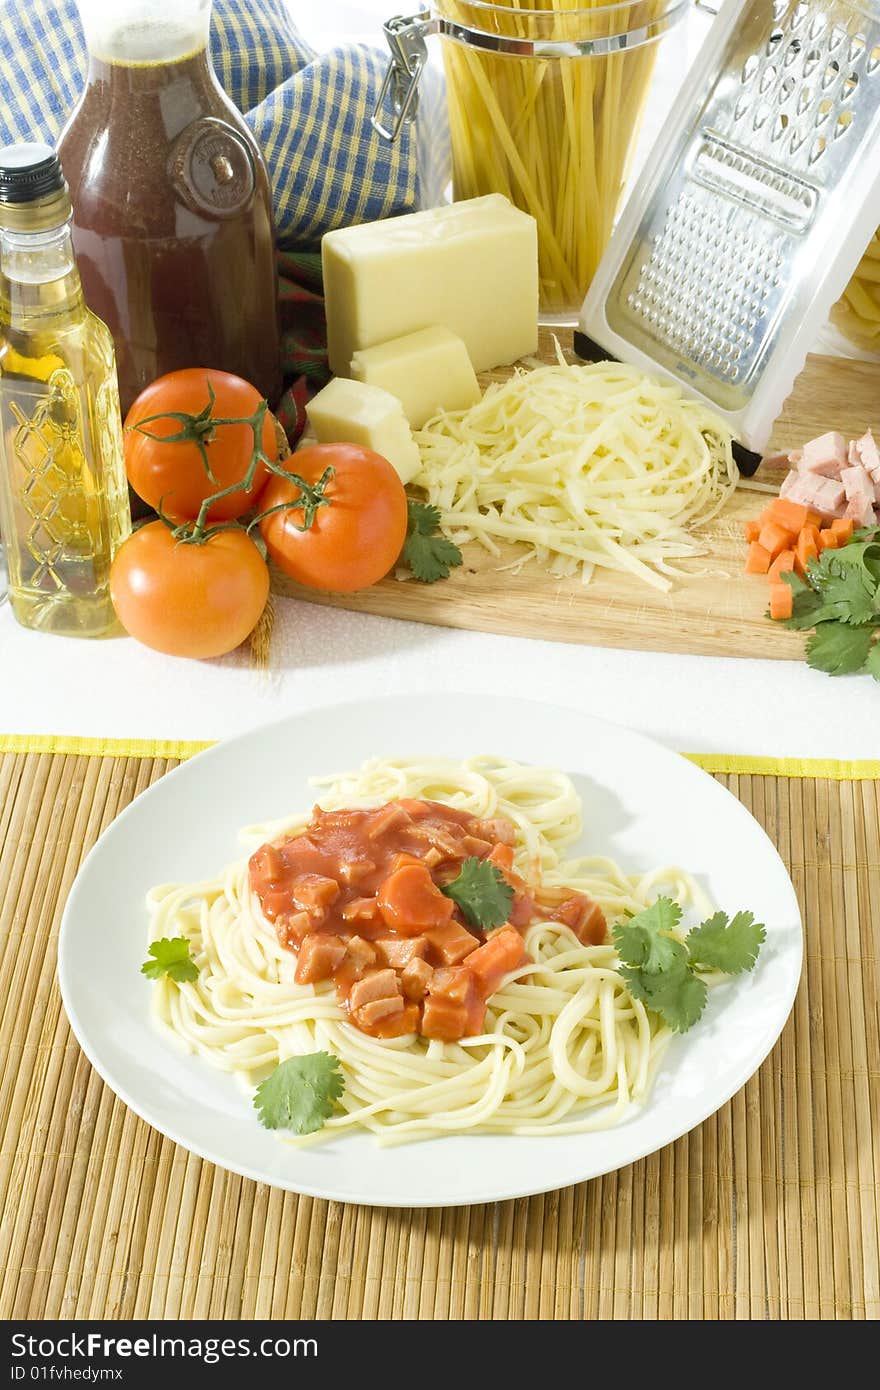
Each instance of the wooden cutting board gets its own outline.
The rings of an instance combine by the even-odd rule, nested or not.
[[[803,657],[804,638],[767,619],[767,581],[744,573],[743,521],[756,516],[767,500],[759,494],[740,487],[726,508],[702,531],[710,545],[704,563],[713,573],[680,583],[666,595],[632,577],[599,570],[587,587],[578,579],[554,580],[529,561],[519,573],[499,568],[516,558],[517,547],[509,546],[499,561],[474,543],[464,548],[464,563],[449,579],[432,586],[390,578],[357,595],[327,595],[305,590],[275,569],[272,588],[316,603],[384,616],[459,628],[621,648],[714,655],[795,659]],[[811,355],[776,425],[770,450],[790,449],[831,428],[851,437],[880,422],[880,365]],[[552,361],[551,335],[544,334],[540,354]],[[508,373],[496,371],[481,378],[485,384]],[[565,348],[570,345],[570,335],[559,334]],[[782,475],[767,473],[769,482]]]

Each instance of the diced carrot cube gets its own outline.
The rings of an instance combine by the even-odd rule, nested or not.
[[[839,548],[840,540],[839,534],[829,527],[819,530],[819,550]]]
[[[775,558],[768,571],[768,576],[771,582],[779,582],[782,574],[784,572],[793,570],[795,565],[795,550],[788,549],[783,551]]]
[[[745,568],[745,572],[751,574],[766,574],[769,570],[772,558],[766,549],[757,542],[753,542],[749,545]]]
[[[805,524],[820,529],[825,524],[823,517],[820,513],[813,511],[809,511],[807,517]]]
[[[466,967],[476,978],[484,998],[488,998],[497,988],[504,976],[521,964],[525,956],[522,938],[514,928],[502,928],[467,958]]]
[[[830,529],[838,535],[841,545],[846,543],[852,538],[854,531],[854,520],[851,518],[836,518],[832,520]]]
[[[771,619],[780,620],[791,618],[793,610],[793,592],[789,585],[783,582],[772,584],[770,590],[770,600],[769,611]]]
[[[803,529],[798,537],[795,552],[795,569],[802,577],[806,575],[807,567],[810,560],[817,558],[819,549],[818,540],[818,532],[816,528],[807,526]]]
[[[744,534],[747,542],[757,542],[761,528],[761,523],[757,520],[749,520],[744,525]]]
[[[780,497],[773,501],[767,509],[768,519],[789,532],[796,534],[808,523],[808,507],[793,502],[786,498]]]
[[[759,535],[758,542],[769,554],[773,558],[783,550],[791,547],[795,537],[790,530],[771,520],[763,526]]]

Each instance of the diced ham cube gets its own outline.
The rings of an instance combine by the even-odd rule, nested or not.
[[[395,936],[376,938],[372,943],[383,963],[401,972],[413,959],[426,957],[428,944],[425,936],[402,938]]]
[[[793,489],[800,485],[800,475],[797,471],[793,470],[787,474],[780,487],[779,492],[780,497],[785,497],[789,495]]]
[[[507,817],[500,816],[498,817],[476,820],[473,826],[474,833],[491,841],[509,845],[514,845],[516,841],[516,828],[513,822]]]
[[[299,947],[307,935],[311,933],[313,923],[308,913],[304,912],[297,912],[292,914],[279,916],[276,922],[276,927],[279,939],[284,946],[291,947]]]
[[[370,821],[367,832],[369,839],[378,839],[390,831],[410,825],[412,819],[405,807],[398,801],[393,801],[377,811]]]
[[[339,871],[339,878],[348,885],[356,885],[375,871],[377,865],[371,860],[358,858],[340,864]]]
[[[838,432],[829,432],[808,442],[803,446],[802,455],[798,465],[798,470],[803,473],[813,473],[832,478],[839,477],[841,469],[848,465],[849,459],[847,443],[843,435]]]
[[[464,1004],[468,1002],[474,987],[474,977],[466,966],[440,968],[435,970],[430,987],[430,995],[441,995]]]
[[[349,1003],[354,1012],[365,1005],[378,1000],[400,998],[398,978],[393,969],[387,968],[370,971],[352,985],[349,995]]]
[[[861,500],[870,498],[873,503],[873,482],[865,468],[860,464],[842,470],[840,479],[843,484],[847,501]]]
[[[375,898],[360,897],[354,899],[343,907],[341,915],[345,922],[364,922],[373,923],[379,921],[379,911]]]
[[[859,496],[850,500],[847,504],[844,516],[853,519],[857,527],[873,526],[875,519],[873,497],[869,499]]]
[[[347,942],[347,957],[357,974],[361,974],[370,966],[375,964],[377,958],[375,950],[369,942],[358,936],[354,936]]]
[[[457,964],[480,945],[478,941],[465,927],[453,921],[441,927],[430,930],[425,933],[430,944],[445,965]]]
[[[323,908],[332,904],[339,894],[339,886],[336,880],[319,874],[307,873],[298,876],[294,881],[292,888],[293,898],[299,908],[309,911],[313,908]]]
[[[365,1029],[369,1029],[384,1020],[402,1013],[405,1007],[404,1001],[401,996],[394,996],[369,1002],[353,1011],[354,1018],[358,1025]],[[412,1031],[408,1026],[405,1031]]]
[[[346,943],[333,934],[312,932],[305,937],[299,950],[295,974],[295,982],[302,984],[313,984],[329,978],[340,965],[346,954]]]
[[[433,968],[422,958],[414,958],[404,968],[401,975],[401,986],[403,993],[408,999],[416,1001],[422,999],[427,992],[434,974]]]
[[[794,484],[786,490],[785,496],[791,501],[802,505],[825,516],[844,516],[845,496],[843,485],[837,480],[816,475],[798,474]]]
[[[880,451],[870,429],[859,440],[855,441],[855,446],[858,452],[859,460],[872,476],[875,482],[880,481]]]
[[[781,452],[764,456],[761,463],[762,469],[773,468],[779,469],[783,468],[787,468],[792,461],[788,453]]]
[[[850,467],[854,467],[860,465],[862,461],[857,440],[852,440],[848,446],[848,462]]]
[[[797,468],[801,461],[803,453],[803,449],[794,449],[788,453],[788,462],[795,468]]]

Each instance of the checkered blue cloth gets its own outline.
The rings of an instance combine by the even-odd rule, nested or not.
[[[317,55],[298,34],[283,0],[214,0],[210,46],[217,75],[230,98],[241,109],[264,153],[273,183],[278,238],[281,247],[311,247],[331,228],[405,212],[436,203],[448,176],[444,152],[448,148],[442,92],[433,72],[425,73],[418,128],[408,128],[393,147],[374,134],[369,122],[387,65],[387,53],[366,46],[348,45]],[[54,143],[83,86],[88,59],[75,0],[0,0],[0,144],[33,139]]]

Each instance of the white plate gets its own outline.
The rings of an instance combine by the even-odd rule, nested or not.
[[[547,1191],[612,1171],[662,1147],[699,1124],[745,1084],[772,1048],[791,1010],[801,971],[802,935],[798,906],[786,869],[762,829],[735,798],[693,764],[641,736],[563,708],[516,700],[430,694],[360,702],[304,713],[221,744],[184,764],[136,799],[106,831],[81,868],[64,912],[59,941],[59,973],[63,999],[75,1034],[97,1071],[132,1110],[183,1147],[247,1177],[322,1198],[383,1206],[441,1206],[501,1200]],[[344,1136],[299,1152],[260,1126],[249,1098],[233,1079],[182,1053],[155,1032],[149,1017],[150,983],[138,972],[146,949],[145,893],[155,883],[211,876],[242,852],[237,831],[247,823],[274,818],[313,804],[308,777],[352,768],[368,757],[425,754],[467,756],[483,752],[559,767],[571,775],[584,801],[585,851],[613,855],[629,871],[676,861],[697,874],[715,901],[730,912],[749,907],[767,927],[767,939],[754,972],[712,992],[705,1015],[691,1033],[672,1041],[648,1105],[609,1131],[559,1137],[455,1136],[383,1150],[367,1134]]]

